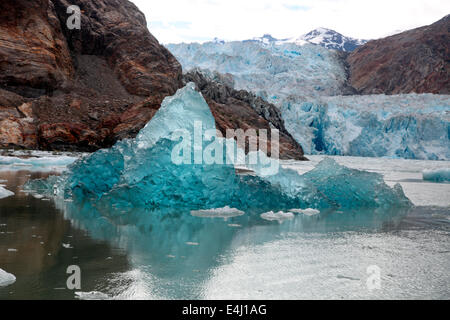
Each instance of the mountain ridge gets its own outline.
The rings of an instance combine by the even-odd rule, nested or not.
[[[251,39],[243,40],[241,42],[259,42],[268,45],[279,45],[293,43],[297,45],[303,45],[308,43],[316,45],[319,45],[328,49],[332,49],[347,52],[351,52],[360,46],[368,42],[368,40],[358,39],[345,36],[342,34],[331,29],[324,28],[320,27],[313,30],[298,37],[278,39],[267,33],[260,37],[255,37]],[[224,44],[226,41],[216,38],[211,42]]]

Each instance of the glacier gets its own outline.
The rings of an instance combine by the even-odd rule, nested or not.
[[[338,52],[312,44],[299,45],[294,43],[267,43],[251,41],[236,41],[220,43],[212,42],[201,44],[194,43],[170,44],[166,46],[175,56],[181,64],[184,72],[197,68],[233,75],[232,76],[235,89],[244,89],[252,92],[272,103],[276,103],[280,100],[292,94],[301,95],[312,97],[326,95],[335,95],[340,93],[346,81],[346,74],[345,67],[341,60]]]
[[[253,92],[280,109],[286,128],[303,148],[306,154],[313,154],[362,156],[433,160],[450,160],[450,96],[429,94],[373,95],[347,95],[357,93],[346,85],[347,73],[342,57],[338,52],[315,45],[309,44],[262,41],[234,41],[232,42],[209,42],[202,44],[171,44],[167,46],[180,62],[185,72],[195,68],[200,68],[213,75],[215,81],[222,80],[214,72],[226,75],[226,85]]]
[[[350,156],[381,157],[433,160],[450,160],[450,96],[446,95],[422,94],[402,94],[390,96],[383,95],[322,97],[308,102],[299,102],[287,99],[281,106],[282,113],[286,128],[302,146],[306,154],[320,154]]]
[[[215,129],[215,120],[203,96],[196,91],[193,83],[189,83],[172,97],[166,98],[150,122],[143,128],[135,139],[122,140],[111,148],[98,151],[77,161],[59,176],[52,176],[47,179],[30,181],[23,189],[29,192],[35,192],[62,199],[70,199],[78,203],[93,203],[100,215],[108,219],[131,223],[138,218],[126,214],[133,208],[144,208],[152,212],[189,212],[200,210],[212,210],[222,208],[231,208],[253,215],[271,211],[275,212],[286,211],[292,208],[304,209],[308,208],[319,209],[346,210],[404,208],[412,206],[399,185],[392,188],[386,185],[381,175],[347,168],[338,164],[333,159],[325,159],[315,169],[302,175],[291,169],[279,167],[278,173],[267,175],[262,174],[264,167],[268,162],[259,151],[259,164],[247,166],[256,174],[242,175],[237,174],[234,165],[224,160],[222,164],[197,164],[173,163],[172,153],[175,147],[181,141],[175,132],[182,130],[192,133],[196,121],[201,121],[204,129]],[[193,159],[197,148],[191,150]],[[227,152],[223,152],[224,159],[229,156]],[[203,149],[208,144],[203,139]]]

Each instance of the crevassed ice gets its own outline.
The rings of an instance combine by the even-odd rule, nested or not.
[[[354,156],[382,157],[433,160],[445,160],[450,159],[450,137],[448,136],[450,127],[450,95],[420,94],[406,94],[390,96],[383,95],[322,97],[318,99],[311,99],[307,102],[294,99],[284,101],[281,108],[286,128],[302,146],[307,154],[349,155]]]
[[[251,91],[273,103],[292,94],[310,96],[333,95],[339,94],[346,80],[346,74],[345,69],[339,58],[339,53],[313,44],[298,45],[294,43],[265,44],[261,42],[249,41],[235,41],[222,43],[209,42],[202,44],[193,43],[189,44],[171,44],[167,46],[180,62],[185,72],[196,67],[213,71],[217,71],[224,74],[232,74],[236,89],[243,89]]]
[[[261,165],[250,166],[257,175],[236,175],[234,166],[226,162],[227,153],[223,152],[223,164],[175,164],[171,157],[172,149],[181,142],[171,134],[176,131],[183,129],[192,134],[194,121],[202,121],[204,128],[215,129],[215,121],[206,102],[200,94],[194,90],[193,84],[188,84],[173,96],[164,100],[161,107],[150,122],[141,131],[136,139],[120,141],[110,149],[101,150],[82,159],[71,165],[63,175],[29,183],[26,188],[42,194],[49,194],[68,199],[95,201],[95,206],[102,214],[123,216],[127,208],[146,208],[163,211],[203,210],[228,207],[246,212],[255,210],[259,214],[270,211],[287,211],[292,208],[388,208],[409,206],[410,202],[404,195],[400,186],[391,188],[385,184],[381,175],[347,168],[339,165],[333,159],[326,159],[311,171],[301,176],[296,171],[280,167],[278,173],[270,175],[262,175],[262,164],[268,160],[261,156]],[[211,142],[203,141],[203,148]],[[195,150],[190,153],[193,160]]]

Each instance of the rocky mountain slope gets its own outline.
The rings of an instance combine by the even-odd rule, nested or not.
[[[359,93],[366,94],[382,93],[389,94],[408,93],[412,92],[421,93],[431,93],[450,94],[450,14],[445,17],[432,25],[411,30],[385,38],[371,41],[350,54],[347,60],[349,65],[350,77],[349,82]]]
[[[76,0],[69,2],[62,0],[4,0],[0,6],[0,145],[30,148],[74,150],[93,150],[110,145],[119,137],[131,136],[149,119],[165,96],[173,94],[181,85],[181,67],[177,61],[147,30],[145,17],[131,2],[119,0],[103,0],[94,2],[86,0]],[[81,10],[81,30],[66,28],[66,22],[69,16],[66,10],[69,5],[78,5]],[[129,119],[128,108],[144,98],[151,97],[152,104],[142,109],[139,118]]]
[[[17,147],[34,149],[90,151],[110,146],[119,139],[135,136],[160,107],[162,100],[183,86],[181,66],[171,53],[148,32],[146,19],[134,4],[126,0],[100,0],[96,1],[82,0],[5,0],[0,3],[0,147]],[[70,30],[66,24],[68,18],[67,7],[77,5],[81,10],[81,29]],[[229,110],[228,118],[233,119],[244,115],[235,108]],[[303,154],[297,143],[289,147],[297,151],[293,153],[301,158]],[[260,117],[252,108],[249,117]]]

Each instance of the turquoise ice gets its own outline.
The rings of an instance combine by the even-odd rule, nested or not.
[[[323,160],[314,170],[302,175],[293,170],[280,167],[277,173],[263,176],[264,162],[247,166],[257,174],[253,175],[238,175],[233,164],[227,164],[227,153],[223,151],[223,164],[197,164],[173,163],[172,151],[182,141],[175,133],[181,130],[188,133],[193,133],[195,122],[201,122],[204,129],[215,129],[215,121],[207,104],[200,93],[194,90],[194,84],[188,84],[173,96],[165,99],[161,107],[150,122],[144,127],[135,139],[120,141],[110,149],[104,149],[83,158],[75,163],[61,177],[51,177],[44,181],[36,181],[29,184],[28,188],[47,193],[51,193],[61,198],[79,200],[88,200],[94,203],[97,208],[109,216],[121,216],[129,208],[146,208],[152,210],[176,211],[185,210],[200,210],[229,207],[248,212],[262,213],[270,211],[287,211],[294,208],[338,209],[381,208],[406,207],[410,205],[400,186],[390,187],[386,185],[381,175],[347,168],[339,165],[332,159]],[[208,146],[209,141],[203,140],[203,150]],[[193,159],[196,151],[195,146],[190,151]],[[267,160],[264,155],[260,159]]]

